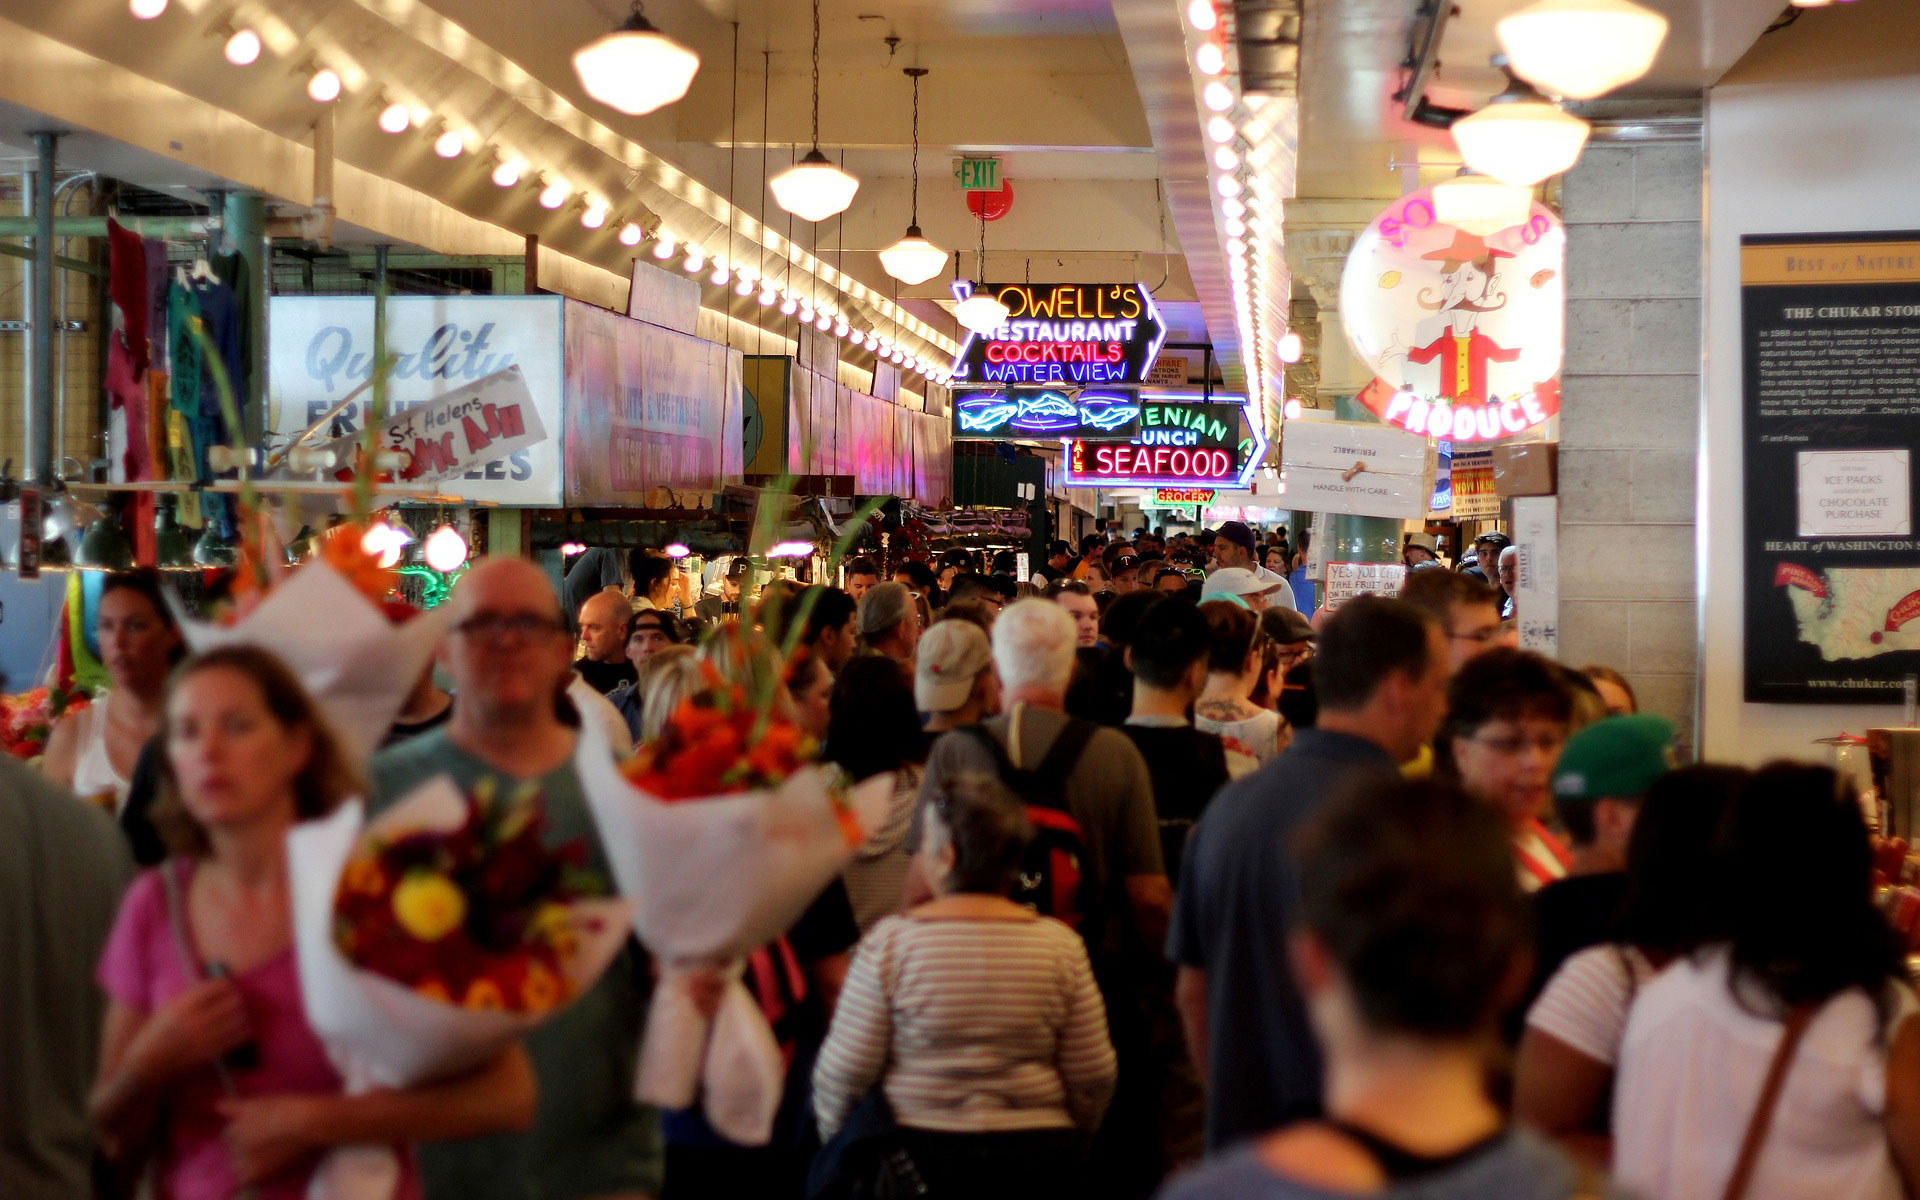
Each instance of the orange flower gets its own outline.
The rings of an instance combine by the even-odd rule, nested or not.
[[[461,1000],[461,1007],[471,1010],[501,1011],[507,1008],[505,999],[498,985],[490,979],[482,978],[471,982]]]
[[[521,1010],[534,1013],[545,1013],[557,1007],[565,998],[566,989],[563,980],[543,963],[534,960],[528,964],[520,986]]]
[[[361,525],[349,523],[330,528],[320,541],[320,557],[371,601],[378,604],[396,587],[398,578],[395,572],[381,566],[377,556],[368,552],[362,544],[367,531]]]
[[[365,857],[355,857],[349,861],[343,873],[341,886],[343,891],[349,894],[376,896],[384,894],[388,885],[385,873],[376,859]]]
[[[415,993],[427,999],[438,1003],[449,1004],[453,1003],[453,998],[444,984],[436,979],[426,979],[416,984],[413,989]]]

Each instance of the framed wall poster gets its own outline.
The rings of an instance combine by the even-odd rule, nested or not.
[[[1920,231],[1742,237],[1744,532],[1744,690],[1746,701],[1766,703],[1853,703],[1900,700],[1904,676],[1920,672],[1920,543],[1913,535],[1914,486],[1911,449],[1920,443]]]

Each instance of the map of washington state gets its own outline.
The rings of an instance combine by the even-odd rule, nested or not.
[[[1777,568],[1774,584],[1785,587],[1795,615],[1800,639],[1817,647],[1825,661],[1860,659],[1898,651],[1920,650],[1920,568],[1878,568],[1836,569],[1818,572],[1791,564],[1783,564]]]

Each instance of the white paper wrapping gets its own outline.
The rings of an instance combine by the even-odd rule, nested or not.
[[[848,844],[829,795],[830,770],[815,766],[800,770],[778,789],[664,802],[633,786],[613,764],[597,732],[582,735],[576,766],[621,893],[635,902],[635,932],[663,966],[647,1022],[636,1088],[637,1099],[665,1108],[690,1108],[698,1099],[715,1131],[742,1145],[766,1144],[785,1078],[781,1055],[760,1008],[740,981],[740,959],[783,934],[844,868],[857,846]],[[875,830],[883,823],[893,788],[892,775],[880,775],[853,788],[849,798],[862,831]],[[691,1001],[681,973],[694,968],[725,968],[729,982],[713,1021],[702,1015]]]
[[[193,620],[176,611],[185,641],[195,653],[234,644],[253,645],[275,654],[293,671],[319,707],[352,763],[361,764],[377,749],[427,665],[445,629],[448,610],[443,606],[397,625],[328,564],[310,560],[276,583],[252,611],[231,626]]]
[[[360,800],[346,802],[331,816],[297,826],[287,835],[297,957],[303,1004],[309,1021],[353,1093],[382,1087],[402,1088],[475,1069],[551,1015],[467,1010],[423,997],[396,981],[350,964],[333,938],[335,897],[341,872],[364,832],[457,828],[466,818],[464,796],[446,776],[427,781],[368,825]],[[631,902],[617,899],[579,900],[570,905],[578,922],[579,948],[565,971],[576,996],[589,988],[618,952],[631,926]],[[398,1179],[397,1168],[385,1147],[354,1146],[337,1148],[316,1173],[308,1194],[311,1200],[388,1200]]]

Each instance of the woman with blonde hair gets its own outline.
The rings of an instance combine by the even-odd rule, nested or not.
[[[359,786],[310,698],[282,662],[257,647],[231,645],[188,660],[169,684],[161,719],[161,795],[154,817],[172,855],[129,889],[100,964],[99,979],[109,997],[100,1070],[89,1104],[104,1150],[126,1173],[136,1169],[143,1152],[157,1142],[158,1193],[172,1200],[222,1200],[245,1191],[259,1200],[299,1200],[324,1152],[337,1145],[450,1139],[527,1128],[535,1113],[535,1083],[524,1052],[517,1044],[464,1078],[407,1089],[350,1095],[304,1013],[294,951],[286,835],[297,822],[324,816]],[[418,1195],[418,1177],[408,1163],[401,1195]]]

